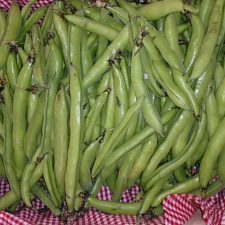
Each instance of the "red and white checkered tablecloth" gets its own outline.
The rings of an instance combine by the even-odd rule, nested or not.
[[[7,212],[0,212],[0,224],[9,225],[63,225],[59,218],[53,215],[49,210],[45,210],[44,206],[37,198],[33,203],[33,209],[25,208],[21,206],[14,215]],[[94,209],[90,209],[82,216],[75,221],[73,217],[67,224],[80,225],[94,225],[98,224],[105,225],[128,225],[141,224],[161,225],[165,225],[163,216],[150,220],[146,218],[139,218],[135,216],[117,215],[110,215],[102,213]],[[125,191],[121,200],[121,201],[126,202],[132,202],[137,194],[139,189],[137,185],[129,190]],[[112,196],[108,187],[102,187],[102,188],[98,195],[98,198],[104,200],[111,200],[111,196]],[[5,179],[1,179],[0,186],[0,196],[5,195],[3,194],[10,190],[8,183]]]
[[[191,194],[175,195],[171,195],[166,198],[163,203],[164,215],[156,218],[138,217],[134,216],[118,215],[110,215],[102,213],[94,209],[90,209],[82,216],[76,220],[73,218],[66,223],[69,225],[107,225],[133,225],[137,224],[144,225],[184,225],[195,213],[199,208],[201,211],[204,219],[207,225],[225,225],[225,191],[223,191],[206,200],[201,199],[201,198]],[[63,225],[64,223],[57,217],[52,214],[49,210],[45,209],[43,204],[38,199],[33,202],[33,207],[32,209],[21,206],[14,215],[7,212],[0,212],[0,224],[3,225]],[[122,198],[122,202],[132,202],[140,189],[136,186],[128,190],[125,191]],[[102,188],[98,195],[98,198],[104,200],[111,200],[111,194],[108,187],[102,187]],[[5,179],[1,179],[0,186],[0,197],[9,190],[9,186]]]
[[[40,7],[47,6],[54,1],[52,0],[37,0],[35,4],[32,7],[33,11],[34,10]],[[8,10],[10,7],[12,3],[12,0],[0,0],[0,8],[2,8],[6,10]],[[17,2],[21,7],[27,3],[29,1],[27,0],[14,0],[14,2]]]

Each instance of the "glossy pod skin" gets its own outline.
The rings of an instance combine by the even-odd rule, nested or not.
[[[139,211],[139,212],[141,215],[147,213],[147,212],[151,206],[156,197],[158,196],[161,191],[161,190],[163,187],[163,186],[166,182],[168,178],[169,177],[165,177],[160,180],[144,195],[142,205],[141,203],[141,207]]]
[[[76,25],[81,27],[82,28],[97,34],[102,36],[111,41],[115,39],[118,34],[119,33],[112,28],[99,22],[96,22],[92,20],[88,19],[84,17],[81,17],[73,15],[69,15],[64,17],[70,22]]]
[[[225,132],[225,119],[223,118],[218,125],[213,135],[209,141],[207,148],[203,157],[200,164],[200,172],[199,170],[200,181],[201,187],[206,188],[208,184],[210,177],[215,166],[219,156],[223,149],[225,144],[225,140],[224,136]]]
[[[64,180],[66,168],[67,160],[67,153],[69,138],[68,139],[69,133],[68,125],[69,111],[68,106],[66,101],[65,92],[64,88],[61,88],[58,92],[55,99],[54,108],[54,164],[54,171],[56,179],[56,183],[60,193],[61,197],[64,198],[65,194],[65,185]]]
[[[6,15],[4,11],[2,9],[0,12],[0,27],[2,28],[0,32],[0,41],[2,38],[5,30],[6,24]]]
[[[156,20],[173,12],[181,11],[181,12],[185,9],[187,9],[182,1],[178,0],[171,0],[173,1],[168,0],[164,0],[162,1],[156,2],[143,6],[139,9],[139,13],[143,16],[150,20]],[[193,10],[197,13],[198,10]]]
[[[190,74],[190,72],[197,57],[199,53],[204,37],[204,35],[205,33],[203,24],[199,16],[197,15],[192,15],[191,19],[192,27],[192,33],[191,38],[189,43],[184,61],[184,65],[186,69],[186,74]]]
[[[92,170],[92,177],[95,177],[102,167],[104,165],[102,165],[107,154],[109,154],[109,152],[113,150],[111,145],[113,144],[116,139],[120,134],[129,122],[134,114],[137,110],[140,110],[140,108],[143,103],[143,97],[136,102],[136,103],[132,105],[126,113],[124,117],[117,127],[116,131],[113,132],[113,133],[108,140],[104,145],[103,148],[96,159]]]
[[[141,56],[140,51],[138,46],[135,46],[132,52],[131,67],[131,81],[134,88],[134,91],[137,98],[143,97],[147,96],[147,92],[145,86],[143,76],[143,70],[141,60]],[[145,119],[148,124],[154,128],[157,132],[161,134],[162,132],[162,126],[159,115],[158,111],[152,103],[150,99],[146,97],[144,100],[144,103],[142,107],[142,112]]]
[[[6,28],[1,40],[0,49],[0,69],[2,69],[5,65],[9,52],[9,47],[8,43],[10,42],[17,41],[18,36],[21,28],[22,22],[22,20],[19,7],[17,4],[18,3],[13,3],[9,11],[7,18],[6,24]],[[16,20],[14,19],[17,18]]]
[[[30,87],[31,78],[32,74],[32,65],[28,60],[24,65],[18,76],[16,85],[17,87],[14,94],[13,103],[13,129],[12,133],[13,137],[13,145],[15,157],[17,158],[16,162],[17,174],[18,177],[21,177],[25,166],[27,161],[24,149],[24,138],[26,130],[27,123],[26,114],[27,105],[28,97],[28,92],[26,89]]]
[[[177,137],[178,133],[184,128],[187,123],[189,123],[192,117],[192,114],[184,111],[184,112],[181,113],[177,121],[172,127],[164,142],[159,146],[156,150],[149,163],[147,167],[142,176],[142,182],[144,182],[147,180],[148,174],[152,174],[154,172],[158,165],[168,153],[173,144],[173,142]]]
[[[162,191],[153,201],[151,206],[154,207],[159,206],[163,199],[170,194],[173,194],[186,193],[190,192],[198,188],[199,188],[200,184],[199,183],[199,176],[195,176],[195,177],[189,179],[182,183],[176,185],[172,188],[166,191]]]
[[[6,175],[10,185],[10,187],[13,192],[17,198],[18,200],[20,197],[20,188],[19,181],[15,167],[11,166],[14,164],[13,147],[12,131],[13,127],[12,118],[12,112],[10,114],[10,110],[12,111],[12,107],[8,107],[11,105],[10,102],[12,103],[12,96],[6,94],[8,93],[5,93],[10,91],[9,87],[5,87],[4,94],[6,106],[4,110],[4,116],[5,118],[4,127],[5,125],[4,142],[3,161],[5,168]]]
[[[25,136],[24,146],[24,150],[28,159],[30,160],[32,157],[37,147],[39,142],[38,141],[39,134],[41,130],[43,124],[44,118],[44,114],[42,113],[45,108],[46,96],[45,97],[46,93],[45,91],[38,96],[38,100],[36,113],[34,113],[27,128],[27,130]]]
[[[220,154],[218,162],[218,173],[220,181],[224,182],[225,178],[225,174],[224,170],[225,172],[224,168],[225,166],[224,167],[225,157],[224,149]]]
[[[10,86],[14,92],[14,90],[16,85],[16,81],[19,73],[19,69],[17,64],[16,55],[16,54],[12,52],[13,53],[9,53],[6,66],[6,73],[7,79],[10,85]]]
[[[76,69],[72,66],[70,66],[70,81],[71,83],[70,88],[71,98],[70,121],[70,131],[71,129],[70,138],[68,152],[67,163],[65,175],[65,187],[66,199],[69,211],[73,211],[74,207],[75,197],[75,189],[78,181],[79,167],[79,162],[81,155],[81,140],[83,121],[82,110],[83,92],[81,84],[80,75]]]
[[[90,190],[92,186],[91,175],[91,168],[93,165],[94,160],[99,147],[99,145],[101,140],[100,138],[96,140],[88,145],[85,149],[83,153],[81,162],[80,171],[79,181],[81,185],[85,191],[89,191]]]
[[[222,23],[223,13],[224,1],[222,0],[217,0],[214,5],[209,21],[209,23],[207,31],[203,42],[198,56],[196,59],[194,66],[193,64],[193,69],[191,74],[191,78],[194,79],[200,76],[201,74],[205,69],[209,62],[215,48],[220,29],[220,24]]]
[[[178,168],[188,160],[196,150],[197,147],[204,136],[205,135],[206,125],[206,116],[204,112],[201,116],[201,120],[200,120],[199,124],[196,125],[196,128],[193,133],[192,131],[191,137],[188,144],[183,150],[175,159],[164,164],[156,170],[155,171],[149,179],[148,183],[145,186],[145,190],[147,190],[157,181],[162,177],[167,175],[174,170]]]
[[[103,201],[90,197],[89,196],[88,201],[89,205],[93,207],[106,213],[121,215],[137,215],[138,210],[139,210],[141,203],[138,202],[134,203],[121,203],[113,202]]]
[[[107,61],[112,55],[112,53],[115,54],[117,49],[121,49],[121,50],[125,48],[128,42],[129,24],[125,26],[113,41],[108,47],[102,55],[89,70],[86,77],[84,79],[84,88],[86,88],[97,81],[101,78],[103,73],[107,70],[108,66],[108,61]]]
[[[141,174],[145,169],[151,157],[154,153],[154,151],[157,145],[157,139],[156,135],[151,135],[143,144],[141,151],[139,154],[139,155],[134,162],[133,166],[128,177],[128,187],[132,187],[132,186]]]

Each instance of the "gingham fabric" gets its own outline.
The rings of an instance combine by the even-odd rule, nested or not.
[[[110,215],[102,213],[94,209],[89,209],[85,214],[78,217],[70,218],[66,224],[71,225],[137,225],[135,224],[144,225],[183,225],[190,220],[197,210],[200,209],[207,225],[225,225],[225,191],[223,191],[206,200],[191,194],[175,195],[171,195],[166,198],[163,203],[164,215],[156,218],[142,217],[119,215]],[[27,208],[21,205],[14,214],[7,212],[0,212],[0,225],[64,225],[61,219],[55,216],[37,199],[33,203],[33,209]],[[121,201],[124,202],[132,202],[139,191],[138,185],[124,192]],[[102,187],[97,197],[102,200],[111,200],[111,196],[112,196],[108,187]],[[5,179],[1,179],[0,186],[0,197],[9,190],[9,186]]]
[[[50,4],[50,3],[54,1],[52,0],[37,0],[35,4],[32,7],[33,10],[37,9],[37,8],[46,6]],[[8,10],[10,7],[12,3],[12,0],[0,0],[0,8],[2,8],[6,10]],[[27,3],[29,1],[27,0],[14,0],[14,2],[17,2],[21,7]]]
[[[0,225],[64,225],[65,223],[62,222],[61,219],[55,216],[48,210],[45,207],[40,201],[41,200],[36,199],[33,203],[33,209],[25,208],[22,204],[13,215],[7,212],[0,212]],[[163,215],[157,218],[151,219],[147,218],[141,218],[134,216],[118,215],[110,215],[102,213],[94,209],[90,209],[83,215],[78,218],[70,218],[66,224],[70,225],[104,225],[133,225],[137,224],[144,225],[163,225],[165,224]],[[134,186],[134,187],[124,192],[122,197],[121,202],[132,202],[135,198],[139,190],[138,186]],[[102,187],[97,197],[102,200],[111,200],[112,196],[108,187]],[[9,185],[6,180],[2,178],[0,182],[0,197],[10,190]]]

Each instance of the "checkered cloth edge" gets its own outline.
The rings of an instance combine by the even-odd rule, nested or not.
[[[72,218],[66,223],[69,225],[71,224],[76,225],[94,225],[98,224],[105,225],[132,225],[136,224],[145,225],[184,225],[195,213],[199,208],[202,212],[203,218],[207,225],[225,225],[225,190],[206,200],[191,194],[171,195],[166,198],[163,203],[164,216],[160,216],[156,218],[150,219],[146,217],[141,217],[121,215],[108,215],[93,209],[88,210],[85,214],[76,220]],[[25,208],[24,206],[20,206],[18,210],[14,214],[14,215],[7,212],[0,212],[0,224],[9,225],[63,225],[63,222],[59,218],[55,216],[48,210],[45,207],[38,199],[33,201],[33,208]],[[124,192],[121,201],[124,202],[132,202],[139,191],[138,185]],[[97,197],[102,200],[111,200],[112,195],[108,187],[102,187]],[[0,184],[0,197],[10,190],[9,185],[6,180],[2,178]]]
[[[37,8],[46,6],[53,2],[53,0],[37,0],[35,4],[32,7],[33,10],[37,9]],[[0,0],[0,8],[2,8],[6,10],[8,10],[10,7],[13,1],[12,0]],[[24,5],[29,1],[27,0],[14,0],[14,2],[18,3],[20,7],[21,6],[22,7]]]

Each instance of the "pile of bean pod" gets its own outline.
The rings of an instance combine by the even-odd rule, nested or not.
[[[152,1],[144,4],[119,0],[88,2],[79,0],[57,1],[47,7],[31,12],[35,0],[30,0],[22,9],[14,2],[8,12],[0,11],[0,148],[1,155],[0,166],[1,176],[5,176],[9,182],[11,190],[0,198],[0,210],[14,210],[22,201],[26,207],[32,207],[32,199],[37,197],[56,215],[67,217],[78,215],[90,207],[112,214],[144,215],[162,213],[161,203],[169,194],[192,193],[206,198],[224,188],[225,176],[225,52],[224,38],[225,30],[225,19],[224,0],[193,0],[189,1],[175,0]],[[140,187],[140,191],[133,203],[124,203],[120,202],[123,192],[136,184]],[[97,194],[102,186],[108,186],[113,194],[110,202],[97,199]]]

